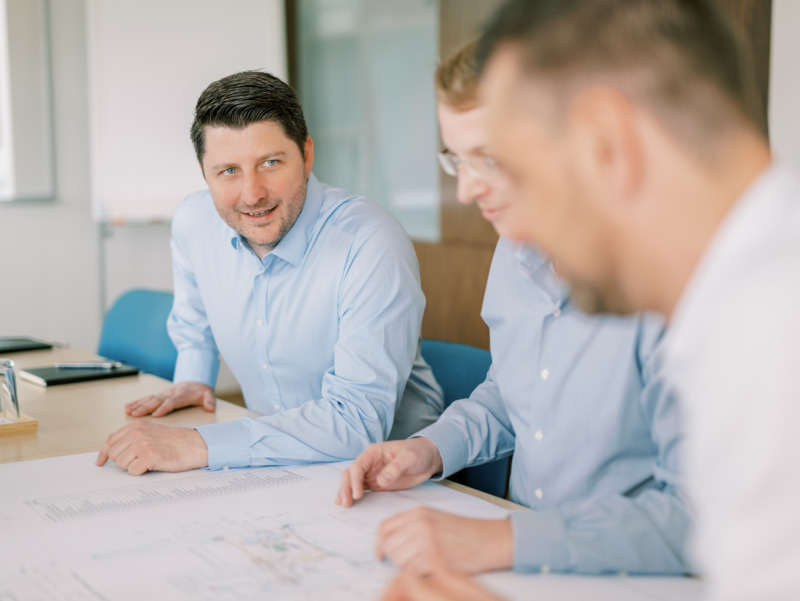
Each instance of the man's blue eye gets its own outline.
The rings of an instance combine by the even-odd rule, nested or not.
[[[225,174],[230,175],[234,174],[236,170],[232,167],[226,169],[222,172]]]
[[[269,159],[264,161],[264,165],[268,167],[271,167],[277,165],[279,161],[276,159]]]

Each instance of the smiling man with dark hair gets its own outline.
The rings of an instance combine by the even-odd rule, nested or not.
[[[231,75],[210,85],[198,99],[191,136],[208,189],[185,198],[172,223],[172,244],[175,299],[167,327],[178,351],[174,386],[161,393],[129,403],[125,409],[133,416],[160,415],[193,404],[214,411],[214,387],[221,354],[240,383],[248,407],[264,416],[185,430],[139,420],[112,434],[97,457],[100,466],[110,459],[135,475],[151,470],[179,471],[208,466],[212,468],[336,461],[355,457],[368,443],[406,436],[434,421],[443,408],[442,394],[420,352],[420,329],[424,303],[414,249],[402,226],[377,204],[320,183],[311,172],[315,150],[293,88],[270,74],[252,71]]]

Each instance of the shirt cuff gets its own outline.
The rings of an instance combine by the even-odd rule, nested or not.
[[[208,349],[198,348],[186,348],[179,352],[176,364],[173,380],[174,382],[189,381],[200,382],[208,385],[213,389],[216,384],[220,361],[217,353]]]
[[[248,434],[240,419],[236,421],[199,426],[195,428],[203,438],[208,448],[208,465],[210,469],[216,470],[228,467],[247,467],[251,464],[250,449]]]
[[[457,426],[449,424],[444,420],[440,420],[416,433],[413,437],[424,437],[430,440],[438,449],[442,460],[443,468],[441,474],[436,474],[430,479],[437,480],[444,479],[466,467],[469,450],[462,430]]]
[[[563,572],[569,569],[569,554],[567,544],[566,524],[562,515],[556,510],[535,511],[531,510],[511,511],[514,553],[514,570],[521,572]]]

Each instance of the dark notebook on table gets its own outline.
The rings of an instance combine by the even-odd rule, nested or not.
[[[0,354],[24,351],[44,350],[53,348],[53,344],[28,337],[0,337]]]
[[[123,366],[110,369],[104,368],[86,368],[76,369],[51,366],[21,369],[18,372],[19,378],[41,386],[50,386],[114,378],[135,375],[140,372],[137,368],[123,364]]]

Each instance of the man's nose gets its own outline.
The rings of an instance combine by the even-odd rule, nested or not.
[[[261,176],[256,173],[245,173],[243,177],[243,186],[242,188],[241,199],[244,203],[255,206],[266,197],[267,191]]]
[[[461,203],[467,205],[472,203],[489,192],[490,188],[489,183],[477,176],[464,166],[460,166],[457,178],[457,200]]]

